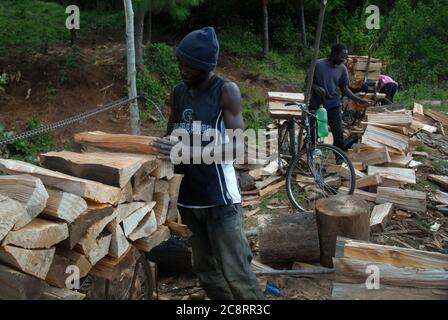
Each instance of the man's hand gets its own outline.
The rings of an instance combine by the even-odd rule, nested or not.
[[[325,88],[321,87],[317,85],[313,85],[313,90],[316,95],[323,99],[327,96],[327,92],[326,92]]]
[[[169,136],[163,138],[159,138],[150,143],[154,150],[160,154],[159,158],[162,159],[167,160],[171,160],[170,156],[172,148],[179,142],[173,141],[171,141]]]

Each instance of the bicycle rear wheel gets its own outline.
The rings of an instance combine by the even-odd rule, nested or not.
[[[291,162],[289,165],[286,177],[287,194],[290,201],[295,208],[300,211],[314,210],[315,201],[321,198],[337,194],[353,194],[355,187],[355,174],[353,166],[345,153],[340,149],[332,145],[320,144],[311,148],[309,152],[311,156],[307,156],[307,150],[303,149]]]

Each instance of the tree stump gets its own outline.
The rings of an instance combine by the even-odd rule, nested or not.
[[[258,220],[258,227],[259,261],[265,264],[275,264],[292,263],[296,261],[306,262],[319,260],[319,243],[316,220],[316,215],[312,212],[295,213],[286,214],[264,215],[260,216]]]
[[[319,199],[316,203],[317,225],[318,225],[320,245],[320,261],[323,266],[331,268],[333,267],[332,259],[335,255],[336,241],[337,236],[347,237],[352,239],[369,241],[370,235],[370,226],[369,207],[366,201],[356,196],[344,195],[337,195],[327,198]]]

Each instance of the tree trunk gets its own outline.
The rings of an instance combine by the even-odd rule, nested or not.
[[[333,263],[332,259],[335,255],[336,244],[337,236],[341,236],[359,240],[369,240],[370,232],[370,220],[368,206],[366,202],[357,196],[344,196],[339,195],[321,199],[316,202],[317,223],[319,232],[321,260],[320,261],[323,266],[333,268]]]
[[[304,8],[304,0],[301,0],[300,3],[300,19],[302,36],[303,46],[305,49],[308,48],[307,38],[306,27],[305,17]]]
[[[145,14],[143,10],[141,9],[137,9],[136,11],[135,30],[135,45],[136,59],[137,69],[139,73],[143,71],[144,67],[143,56],[143,50],[144,26]]]
[[[268,59],[269,49],[269,36],[268,17],[268,10],[267,3],[268,5],[268,0],[262,0],[263,20],[264,41],[263,48],[263,55],[264,59]]]
[[[145,24],[147,29],[146,32],[146,43],[149,44],[152,42],[152,12],[153,11],[149,10],[146,16],[146,22]]]
[[[135,53],[134,28],[134,14],[132,4],[132,0],[124,0],[126,23],[127,53],[128,86],[128,90],[129,98],[137,98],[136,76]],[[137,100],[133,100],[130,104],[131,122],[131,130],[133,135],[140,135],[140,121],[138,105]]]
[[[302,213],[263,215],[258,218],[258,230],[259,256],[260,262],[267,264],[281,264],[292,263],[296,261],[306,262],[319,260],[319,243],[316,220],[316,215],[312,212],[304,212]]]

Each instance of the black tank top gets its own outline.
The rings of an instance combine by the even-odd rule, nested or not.
[[[186,207],[205,207],[218,206],[232,204],[241,202],[241,197],[232,161],[223,163],[203,164],[181,164],[175,166],[175,172],[185,174],[180,187],[178,201],[178,205]],[[223,114],[221,94],[223,84],[228,81],[218,76],[214,75],[207,90],[192,96],[185,83],[181,83],[175,86],[173,93],[172,120],[174,129],[182,128],[191,133],[199,131],[198,122],[200,122],[201,135],[208,129],[216,129],[223,134],[225,129],[223,118]],[[203,145],[210,143],[205,141]]]

